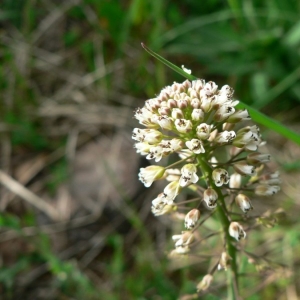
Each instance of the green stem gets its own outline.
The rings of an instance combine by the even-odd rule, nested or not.
[[[228,273],[228,299],[236,299],[237,295],[238,287],[238,275],[236,257],[236,250],[235,246],[231,242],[232,238],[231,237],[228,230],[230,223],[226,213],[226,206],[223,194],[221,188],[216,186],[211,178],[212,174],[212,168],[208,165],[206,157],[202,154],[197,156],[197,160],[200,167],[203,173],[208,180],[211,187],[217,192],[218,196],[218,201],[217,212],[223,229],[226,246],[229,256],[232,258],[231,263],[231,269],[227,271]]]

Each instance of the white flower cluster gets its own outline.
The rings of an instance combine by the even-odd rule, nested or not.
[[[200,79],[191,82],[187,80],[182,83],[176,83],[163,89],[158,96],[145,102],[145,106],[136,110],[135,117],[146,129],[134,128],[132,138],[136,141],[135,145],[136,151],[150,160],[160,161],[165,157],[175,153],[179,156],[178,162],[166,167],[152,165],[145,168],[140,168],[139,179],[149,188],[155,180],[164,179],[170,182],[160,194],[152,202],[152,212],[157,216],[165,214],[174,213],[178,208],[175,201],[176,196],[185,188],[191,188],[199,197],[198,206],[202,200],[210,211],[218,206],[219,195],[223,195],[222,190],[226,189],[228,195],[234,195],[236,206],[228,206],[228,234],[238,241],[245,238],[246,234],[238,221],[243,220],[242,216],[252,210],[251,195],[262,196],[269,196],[279,191],[279,174],[270,172],[266,175],[261,174],[266,170],[265,165],[270,159],[270,155],[256,152],[264,143],[261,138],[259,128],[255,125],[242,126],[243,121],[249,121],[250,117],[247,110],[238,110],[236,107],[239,102],[233,99],[233,89],[227,85],[220,88],[212,81],[206,82]],[[185,217],[185,226],[187,230],[173,237],[175,244],[175,250],[179,255],[189,252],[200,215],[199,208],[192,208]],[[230,214],[234,209],[241,210],[241,219],[231,218]]]

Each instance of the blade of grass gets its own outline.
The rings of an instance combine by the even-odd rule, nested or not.
[[[184,77],[190,80],[195,80],[198,78],[194,76],[187,73],[180,68],[170,62],[150,49],[143,43],[141,43],[142,47],[151,55],[170,68]]]
[[[275,120],[267,116],[253,108],[241,102],[240,102],[237,108],[246,108],[250,113],[253,120],[258,123],[266,127],[271,129],[276,132],[290,140],[300,145],[300,135],[281,124]],[[180,68],[173,64],[150,49],[143,43],[141,43],[142,47],[151,55],[170,68],[184,77],[190,80],[194,80],[198,78],[185,72]]]
[[[240,102],[237,107],[238,108],[246,108],[250,114],[252,119],[256,122],[268,128],[269,128],[283,136],[299,145],[300,145],[300,135],[285,126],[281,124],[277,121],[271,118],[251,107],[245,104]]]

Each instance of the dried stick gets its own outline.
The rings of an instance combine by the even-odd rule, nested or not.
[[[12,192],[23,199],[43,212],[53,220],[57,220],[56,221],[60,219],[58,212],[49,204],[25,187],[1,170],[0,171],[0,183],[10,190]]]

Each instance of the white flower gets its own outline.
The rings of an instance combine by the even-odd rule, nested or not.
[[[214,181],[216,186],[219,187],[223,185],[223,184],[227,184],[229,181],[229,175],[227,171],[224,169],[218,168],[212,171],[212,177]]]
[[[166,201],[168,204],[172,204],[174,199],[178,195],[181,190],[181,188],[179,182],[180,181],[174,181],[170,183],[164,188],[164,193],[166,200]]]
[[[215,82],[210,81],[206,83],[200,92],[200,96],[209,96],[207,97],[214,95],[217,90],[218,86],[215,83]]]
[[[149,154],[150,150],[152,146],[147,143],[143,142],[139,142],[134,145],[134,149],[135,148],[138,150],[135,152],[142,154],[140,155],[145,155]]]
[[[194,236],[192,232],[190,231],[183,231],[182,234],[178,235],[173,235],[172,238],[174,242],[175,240],[175,246],[176,248],[181,247],[188,247],[194,240]]]
[[[229,234],[238,241],[242,239],[245,239],[246,235],[246,232],[244,231],[242,226],[237,222],[231,222],[229,228]]]
[[[141,183],[144,183],[145,187],[150,187],[155,180],[159,179],[164,175],[165,169],[164,167],[152,165],[145,168],[140,168],[139,176],[139,180],[143,182]]]
[[[227,269],[230,264],[231,263],[229,263],[232,258],[227,254],[227,252],[223,251],[225,252],[222,252],[220,260],[218,266],[218,270],[224,269],[226,271]]]
[[[227,118],[233,114],[234,114],[235,110],[234,106],[238,104],[239,103],[233,102],[227,102],[229,103],[225,103],[222,105],[220,107],[216,112],[214,116],[214,120],[218,122],[221,122],[227,119]]]
[[[256,151],[258,147],[262,142],[260,137],[259,130],[257,126],[247,126],[247,127],[240,129],[237,133],[237,135],[233,142],[233,145],[239,148],[245,147],[248,150],[252,151]]]
[[[196,133],[198,137],[199,138],[203,140],[209,139],[207,138],[211,135],[210,134],[212,127],[212,125],[209,125],[205,123],[201,123],[203,124],[198,125],[196,129],[197,131]]]
[[[252,166],[247,164],[246,162],[242,161],[233,164],[233,168],[234,168],[236,172],[242,175],[249,175],[251,176],[255,174],[255,167]]]
[[[279,178],[279,173],[277,170],[276,172],[269,174],[263,175],[259,178],[259,182],[260,184],[273,185],[278,185],[282,182],[281,181]]]
[[[207,113],[212,109],[213,103],[213,98],[216,96],[210,97],[204,94],[202,95],[201,96],[201,109],[206,113]],[[202,92],[201,90],[200,94]]]
[[[158,117],[157,123],[159,124],[162,129],[168,130],[172,130],[173,128],[173,123],[172,119],[164,115],[165,116],[162,116]]]
[[[146,159],[151,160],[149,159],[154,159],[155,157],[155,162],[159,162],[161,159],[163,155],[163,148],[160,146],[154,146],[156,147],[151,147],[149,151],[149,153],[146,157]]]
[[[241,187],[241,178],[242,178],[240,174],[239,173],[235,173],[230,176],[229,186],[230,188],[234,188],[236,189]]]
[[[199,178],[196,173],[197,172],[197,168],[195,164],[187,164],[183,166],[181,170],[181,177],[179,181],[180,186],[184,187],[192,183],[196,183],[197,182]]]
[[[259,195],[260,196],[270,196],[280,191],[280,187],[275,185],[260,184],[256,186],[255,190],[255,194]]]
[[[178,151],[182,149],[182,145],[183,145],[182,141],[178,139],[174,139],[170,140],[162,140],[159,144],[159,146],[163,148],[163,153],[166,154],[167,154]]]
[[[231,115],[230,115],[226,121],[227,122],[232,123],[236,123],[242,121],[249,120],[251,119],[249,114],[247,110],[245,109],[243,110],[239,110],[235,112]]]
[[[183,119],[184,117],[184,115],[181,109],[177,108],[173,108],[172,111],[171,115],[174,120],[179,119]]]
[[[237,204],[244,213],[247,213],[248,211],[253,209],[250,199],[245,195],[243,194],[238,194],[235,199],[236,204]]]
[[[153,122],[152,117],[154,116],[152,112],[147,109],[148,108],[144,107],[142,108],[138,108],[135,112],[135,118],[138,120],[140,124],[145,126],[149,128],[156,128],[159,126],[155,123],[157,122]]]
[[[215,142],[220,144],[227,143],[231,142],[236,136],[235,132],[233,131],[224,131],[219,133],[218,133],[215,138],[214,140]]]
[[[193,107],[195,109],[200,109],[201,103],[199,99],[197,98],[192,98],[191,103],[190,101],[191,107]],[[197,113],[199,115],[199,119],[201,117],[200,112],[195,112],[194,115],[192,111],[192,116],[193,114],[194,118],[198,118],[194,116],[196,116]]]
[[[214,189],[210,188],[209,188],[205,190],[203,194],[203,199],[208,207],[208,208],[212,209],[216,207],[217,205],[217,201],[218,197],[217,193]]]
[[[154,215],[157,216],[169,213],[174,211],[177,209],[176,205],[166,203],[166,197],[164,193],[160,193],[152,202],[152,205],[151,210]]]
[[[213,276],[210,274],[208,274],[204,276],[202,280],[197,286],[197,292],[199,293],[201,291],[206,291],[209,287],[210,286],[213,279]]]
[[[165,173],[166,175],[166,180],[170,182],[175,181],[179,181],[181,174],[180,170],[178,169],[166,169]]]
[[[197,223],[200,217],[200,211],[197,209],[193,209],[187,213],[185,217],[185,227],[188,229],[193,229]]]
[[[205,153],[205,150],[201,141],[197,139],[193,139],[191,140],[186,142],[186,145],[190,151],[191,150],[193,153],[197,154],[201,153]]]
[[[256,153],[250,153],[247,157],[247,162],[250,164],[261,164],[269,162],[271,158],[270,154],[262,154],[258,152],[254,152]]]
[[[196,79],[198,80],[193,80],[192,83],[192,89],[198,92],[198,93],[204,88],[205,84],[205,80],[201,79]]]
[[[204,118],[204,113],[201,109],[197,108],[194,108],[191,115],[192,119],[192,120],[197,121],[202,121]]]
[[[162,139],[162,134],[160,131],[153,129],[144,129],[134,128],[132,136],[133,139],[138,141],[141,142],[146,142],[150,144],[155,144],[159,143]]]
[[[175,123],[175,126],[177,130],[181,133],[185,133],[189,132],[192,128],[192,122],[190,120],[180,119],[176,119],[174,123]]]

